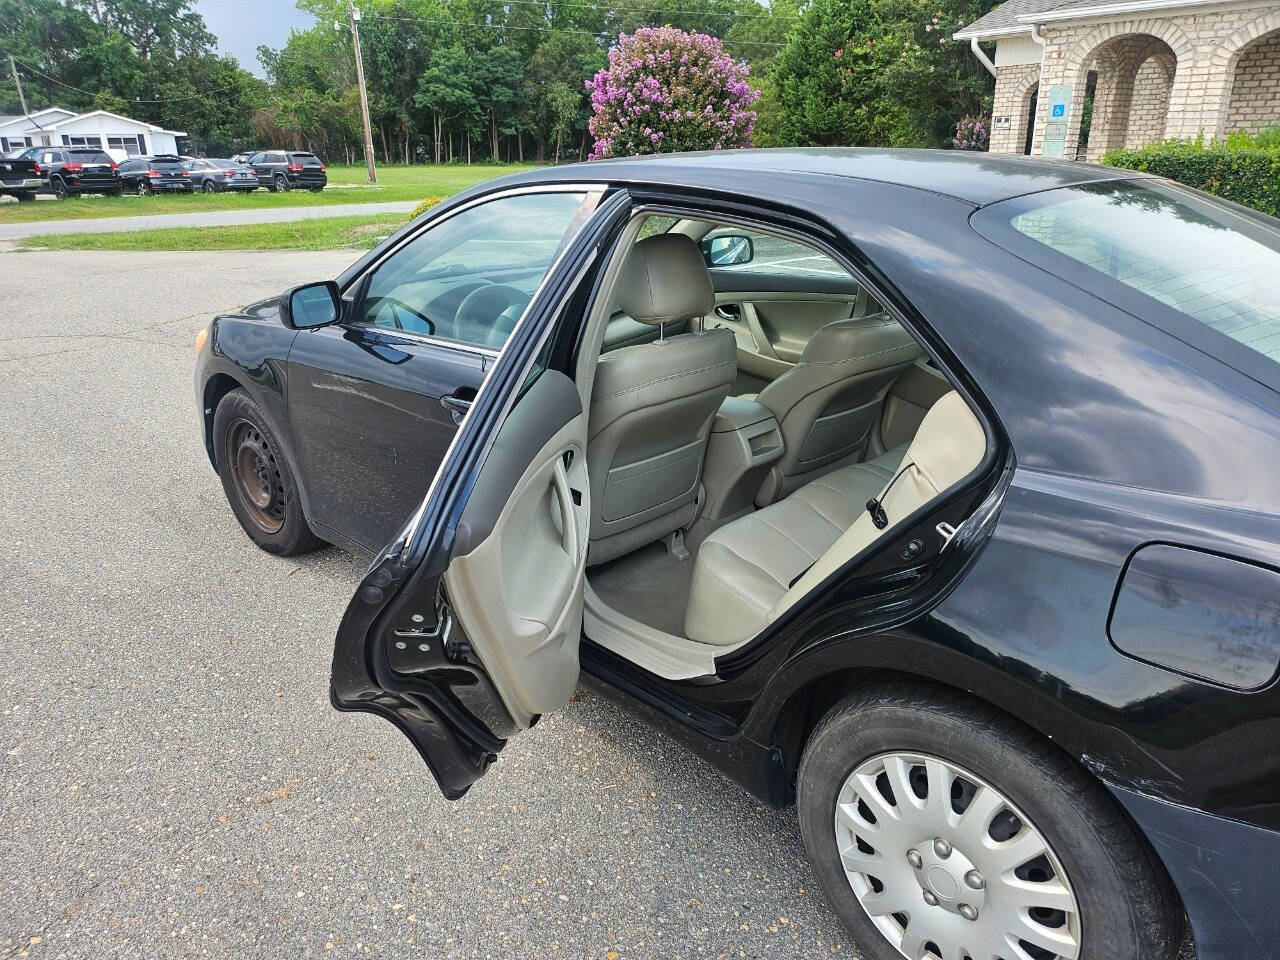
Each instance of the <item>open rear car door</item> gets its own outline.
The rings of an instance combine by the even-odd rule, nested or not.
[[[447,798],[456,799],[483,775],[509,737],[566,703],[578,681],[589,507],[586,461],[587,418],[573,379],[546,364],[545,344],[570,298],[594,272],[597,259],[629,212],[630,200],[624,191],[610,192],[566,242],[482,386],[416,516],[374,562],[346,610],[335,643],[330,699],[337,709],[371,712],[392,721],[419,750]]]

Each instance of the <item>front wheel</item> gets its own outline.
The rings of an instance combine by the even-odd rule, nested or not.
[[[256,404],[245,391],[237,389],[228,393],[219,404],[215,413],[213,428],[216,464],[229,503],[242,528],[259,547],[270,553],[286,556],[298,555],[315,549],[322,543],[310,530],[303,514],[295,477],[272,430]]]
[[[1179,942],[1181,913],[1163,868],[1106,791],[1060,750],[1028,728],[983,703],[947,689],[885,685],[857,692],[836,706],[814,730],[799,770],[797,807],[802,835],[824,891],[868,960],[1008,957],[1012,960],[1084,960],[1105,957],[1172,958]]]

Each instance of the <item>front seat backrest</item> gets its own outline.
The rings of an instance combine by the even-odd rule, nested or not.
[[[819,328],[807,344],[796,366],[767,386],[757,399],[774,413],[783,434],[785,453],[771,468],[760,489],[756,504],[763,506],[776,501],[845,460],[864,456],[886,393],[897,377],[923,354],[918,344],[900,324],[883,313],[837,321]]]
[[[592,493],[589,564],[601,563],[679,530],[693,521],[709,427],[736,374],[736,341],[729,330],[697,331],[613,351],[601,356],[596,367],[589,418],[588,470]],[[703,317],[714,308],[714,291],[699,248],[689,237],[677,233],[649,237],[634,244],[619,278],[617,298],[620,308],[635,321],[658,326]]]

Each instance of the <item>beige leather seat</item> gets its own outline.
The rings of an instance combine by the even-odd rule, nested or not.
[[[756,399],[775,413],[785,442],[785,455],[770,468],[757,495],[756,503],[762,507],[779,500],[844,459],[863,456],[886,394],[895,379],[923,354],[914,338],[891,317],[881,313],[834,322],[819,328],[807,344],[796,366],[761,390]]]
[[[596,367],[589,418],[588,468],[592,494],[589,563],[600,564],[689,525],[693,521],[710,425],[736,374],[736,344],[730,330],[695,331],[602,354]],[[697,245],[688,236],[669,234],[650,237],[635,243],[619,278],[617,300],[622,310],[635,321],[658,326],[701,317],[713,310],[714,296],[711,280]]]
[[[729,523],[708,537],[698,549],[685,621],[685,634],[690,640],[717,645],[737,644],[752,638],[819,583],[913,511],[968,476],[981,463],[986,443],[982,427],[961,397],[953,391],[943,396],[926,415],[916,436],[904,453],[901,447],[865,463],[839,468],[808,484],[784,500]],[[877,529],[865,504],[872,496],[880,498],[889,522],[885,529]]]

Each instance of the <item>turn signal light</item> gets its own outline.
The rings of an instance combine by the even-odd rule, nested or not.
[[[206,327],[198,331],[195,340],[195,350],[197,354],[201,353],[208,339],[208,328]]]

